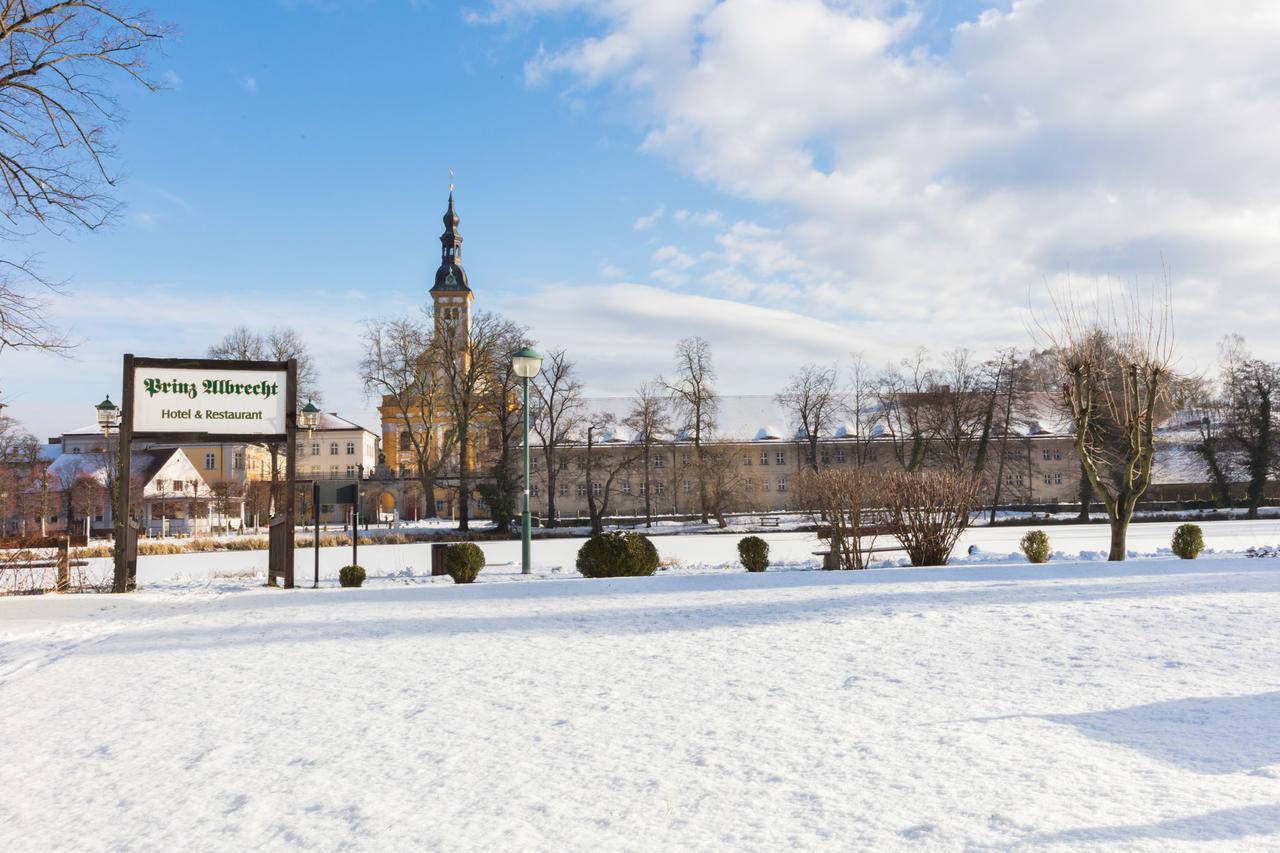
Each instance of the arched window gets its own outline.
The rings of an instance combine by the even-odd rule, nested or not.
[[[399,450],[406,451],[411,449],[411,436],[407,430],[399,433]]]

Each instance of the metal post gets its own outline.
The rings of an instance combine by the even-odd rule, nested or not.
[[[358,565],[357,555],[359,532],[359,520],[361,505],[361,482],[363,470],[362,464],[358,464],[357,467],[358,474],[355,486],[355,491],[352,524],[352,565]]]
[[[522,574],[531,574],[531,527],[530,504],[530,487],[529,406],[529,377],[523,377],[523,417],[524,471],[523,495],[522,530]]]
[[[318,588],[320,555],[320,488],[318,480],[313,480],[313,506],[314,528],[314,575],[313,588]]]
[[[297,459],[296,448],[297,426],[297,360],[292,358],[287,361],[286,405],[286,478],[284,499],[285,537],[284,572],[284,588],[289,589],[294,588],[294,549],[295,543]]]

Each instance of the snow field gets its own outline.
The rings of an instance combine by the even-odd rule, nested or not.
[[[0,750],[0,849],[706,850],[1273,849],[1280,847],[1280,562],[1236,557],[878,571],[679,574],[639,579],[405,586],[284,592],[219,583],[142,591],[126,597],[52,596],[0,600],[0,697],[9,733]]]

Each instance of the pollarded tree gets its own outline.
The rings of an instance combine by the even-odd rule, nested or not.
[[[1047,332],[1057,358],[1063,406],[1074,426],[1076,451],[1089,480],[1107,512],[1111,530],[1109,560],[1125,560],[1128,529],[1136,504],[1150,484],[1155,455],[1155,429],[1171,382],[1172,334],[1169,281],[1166,273],[1162,286],[1154,288],[1150,299],[1145,302],[1136,285],[1117,295],[1113,290],[1087,305],[1070,291],[1055,301],[1056,325]]]
[[[837,372],[834,368],[808,364],[791,377],[786,388],[775,396],[776,402],[785,409],[807,444],[809,466],[814,471],[818,471],[818,444],[823,433],[830,432],[844,403],[837,387]]]

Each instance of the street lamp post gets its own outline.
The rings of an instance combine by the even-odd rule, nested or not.
[[[529,393],[529,381],[541,369],[542,357],[530,347],[525,347],[512,356],[513,372],[523,380],[523,439],[524,461],[522,529],[522,574],[531,574],[531,529],[530,496]]]

